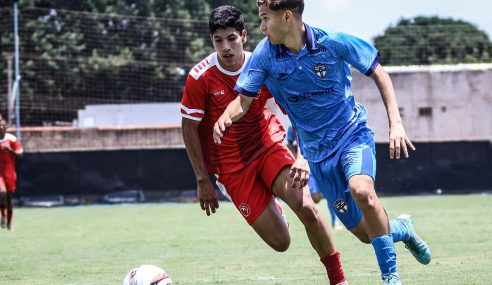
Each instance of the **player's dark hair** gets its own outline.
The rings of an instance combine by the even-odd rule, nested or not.
[[[259,7],[263,5],[267,6],[270,9],[274,11],[285,10],[290,10],[300,18],[301,18],[304,8],[304,0],[257,0],[257,6]]]
[[[216,8],[212,11],[209,20],[209,29],[211,36],[219,29],[224,29],[229,27],[233,27],[237,32],[241,33],[244,29],[244,19],[242,14],[240,10],[233,6],[229,5],[224,5]]]

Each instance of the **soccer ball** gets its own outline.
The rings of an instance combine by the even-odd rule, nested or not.
[[[173,284],[171,279],[169,275],[161,268],[153,265],[142,265],[132,269],[126,276],[123,282],[123,285],[169,285]]]

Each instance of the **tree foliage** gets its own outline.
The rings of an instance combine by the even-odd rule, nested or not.
[[[238,0],[234,1],[202,0],[98,0],[19,0],[19,24],[21,55],[22,97],[21,113],[24,125],[50,124],[50,121],[71,121],[77,117],[77,111],[90,104],[112,103],[165,102],[180,100],[187,71],[200,60],[213,51],[208,31],[208,20],[211,9],[224,4],[235,5],[243,11],[246,21],[256,21],[248,25],[250,49],[260,40],[257,23],[257,9],[255,1]],[[2,55],[0,88],[4,89],[6,74],[4,55],[13,52],[12,17],[12,1],[0,0],[0,44]],[[6,103],[0,98],[0,111],[5,113]]]
[[[381,64],[392,65],[421,65],[491,62],[492,43],[486,34],[478,29],[473,25],[464,21],[446,18],[430,17],[417,17],[413,19],[401,19],[397,24],[386,29],[382,35],[375,38],[375,45],[380,51],[382,55],[381,60]]]

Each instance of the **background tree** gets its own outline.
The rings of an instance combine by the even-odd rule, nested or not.
[[[375,38],[375,46],[382,52],[381,63],[387,65],[419,65],[491,62],[492,48],[492,43],[486,34],[473,25],[464,21],[447,18],[446,19],[435,17],[417,17],[413,19],[401,19],[397,24],[386,29],[382,35]]]
[[[58,1],[20,0],[19,5],[19,21],[22,85],[21,113],[23,125],[51,124],[57,121],[70,122],[77,117],[77,111],[90,104],[115,103],[164,102],[176,101],[180,99],[186,74],[193,64],[210,52],[207,28],[203,21],[211,13],[208,3],[198,0],[132,1],[121,0],[117,1],[102,0]],[[0,0],[1,10],[0,34],[2,53],[12,53],[13,47],[11,2]],[[0,87],[6,87],[6,61],[2,59]],[[0,108],[4,113],[7,105],[4,95],[0,99]]]

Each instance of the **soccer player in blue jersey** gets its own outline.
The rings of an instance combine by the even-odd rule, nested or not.
[[[397,272],[394,242],[402,241],[420,263],[427,264],[431,261],[431,253],[426,243],[416,235],[410,215],[404,215],[390,221],[376,193],[374,186],[376,164],[374,134],[368,126],[366,109],[355,101],[351,87],[351,66],[373,79],[381,95],[389,119],[390,158],[408,157],[409,148],[415,150],[403,127],[393,86],[390,78],[378,61],[379,53],[372,45],[356,37],[341,33],[311,27],[302,21],[304,0],[258,0],[259,14],[261,21],[260,28],[266,36],[258,45],[236,83],[235,89],[240,94],[226,109],[214,126],[214,140],[219,143],[226,129],[245,114],[261,86],[265,84],[277,101],[285,110],[297,133],[301,154],[309,163],[311,174],[317,178],[329,201],[337,211],[338,219],[361,241],[373,246],[384,284],[402,284]],[[306,184],[310,172],[306,170],[292,173],[292,179]]]

